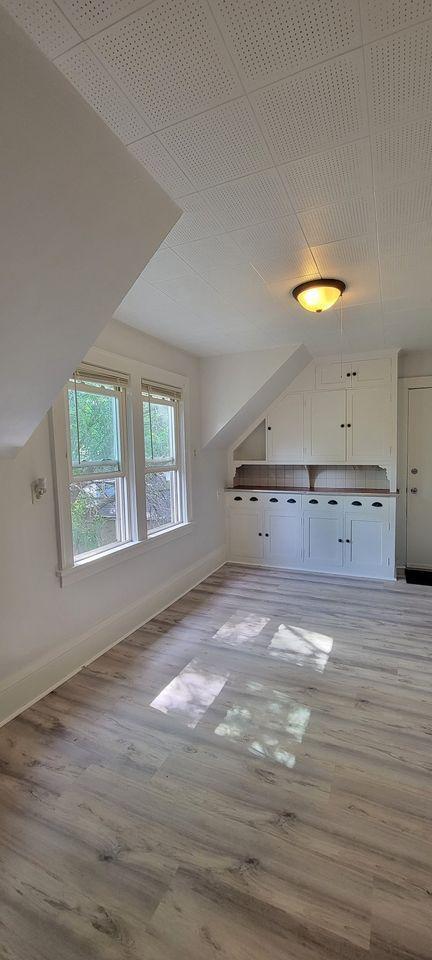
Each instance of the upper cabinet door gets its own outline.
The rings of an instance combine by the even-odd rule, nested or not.
[[[351,377],[346,379],[351,381],[352,388],[366,386],[380,387],[391,383],[391,372],[392,362],[390,358],[378,358],[376,359],[368,359],[351,362]]]
[[[352,365],[351,362],[332,361],[327,363],[318,364],[316,368],[316,385],[317,389],[327,389],[333,387],[345,387],[350,386],[351,372]]]
[[[267,459],[271,462],[279,462],[288,463],[303,462],[304,456],[303,421],[303,394],[287,395],[272,406],[267,417],[268,439],[268,454]]]
[[[307,458],[317,464],[338,461],[344,462],[346,457],[346,392],[338,390],[310,393],[307,398]]]
[[[373,388],[365,390],[352,390],[347,397],[347,456],[349,461],[359,464],[372,461],[378,463],[382,460],[388,460],[393,454],[392,394],[390,388]]]

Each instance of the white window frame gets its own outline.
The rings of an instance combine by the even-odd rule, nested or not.
[[[165,530],[172,529],[184,523],[187,505],[185,485],[184,452],[185,445],[182,441],[182,432],[181,428],[184,421],[184,408],[182,391],[177,388],[165,387],[161,384],[142,382],[142,404],[153,401],[159,405],[168,407],[172,410],[174,427],[173,433],[174,459],[144,462],[144,475],[170,473],[174,474],[174,489],[171,494],[174,507],[174,519],[172,523],[165,524],[148,531],[148,538],[157,536]]]
[[[124,400],[121,417],[122,471],[127,477],[127,509],[128,539],[111,547],[90,552],[75,559],[73,551],[71,509],[69,485],[70,481],[71,461],[68,398],[69,380],[50,412],[51,439],[58,537],[59,564],[56,572],[62,586],[108,568],[123,560],[155,548],[166,541],[174,540],[191,531],[194,524],[191,513],[191,458],[189,448],[189,384],[186,377],[159,369],[128,358],[116,356],[94,347],[88,357],[88,363],[80,365],[80,371],[92,371],[102,379],[104,374],[113,376],[118,370],[124,386]],[[167,385],[181,392],[177,413],[177,467],[179,471],[180,505],[181,513],[176,523],[148,531],[146,519],[145,486],[144,424],[142,382]],[[105,474],[91,474],[91,480],[104,479]]]

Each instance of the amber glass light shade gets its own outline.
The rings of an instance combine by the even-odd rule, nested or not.
[[[302,307],[308,311],[320,313],[328,309],[335,304],[345,289],[345,282],[333,279],[321,279],[306,282],[299,285],[293,289],[292,294]]]

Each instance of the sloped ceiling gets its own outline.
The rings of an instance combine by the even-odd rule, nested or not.
[[[342,321],[342,347],[348,351],[398,346],[417,350],[432,345],[431,287],[429,278],[432,244],[432,0],[103,0],[2,0],[40,46],[149,171],[179,202],[185,212],[118,310],[117,318],[200,354],[241,351],[303,341],[315,353],[332,352],[341,345],[339,312],[333,310],[319,317],[304,313],[289,296],[293,285],[309,277],[332,274],[347,282]]]
[[[128,152],[104,124],[4,11],[0,9],[1,168],[0,185],[0,455],[12,455],[25,444],[78,362],[79,363],[179,215],[178,208]]]

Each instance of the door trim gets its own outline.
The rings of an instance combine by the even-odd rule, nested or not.
[[[423,376],[419,377],[400,378],[398,388],[398,468],[397,472],[398,480],[398,486],[400,493],[397,506],[396,545],[397,566],[405,568],[407,556],[407,502],[408,472],[408,416],[409,394],[410,389],[432,388],[432,376]]]

